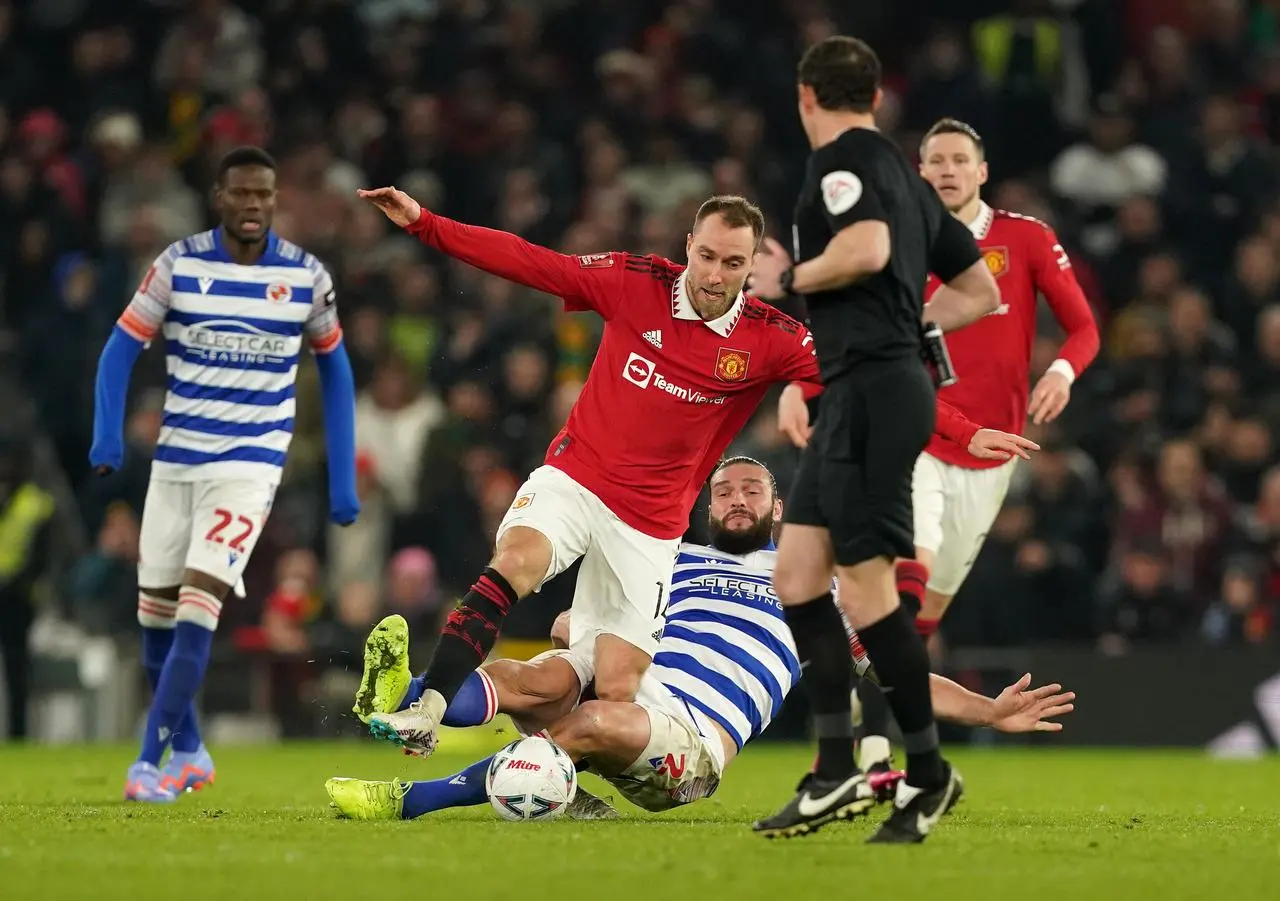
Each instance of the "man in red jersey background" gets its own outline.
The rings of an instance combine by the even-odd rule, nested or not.
[[[1091,310],[1053,229],[1036,219],[992,208],[981,200],[980,189],[989,176],[982,139],[972,127],[955,119],[941,119],[927,132],[921,147],[921,171],[955,217],[970,227],[1002,294],[998,310],[946,337],[958,382],[939,391],[939,398],[958,408],[966,417],[1005,432],[1022,434],[1028,414],[1037,425],[1054,421],[1067,405],[1074,380],[1093,360],[1099,350],[1099,333]],[[897,568],[899,595],[920,610],[916,627],[926,639],[932,634],[971,569],[1007,492],[1016,461],[982,460],[934,438],[917,461],[912,480],[916,559],[899,561]],[[876,687],[865,680],[858,693],[864,710],[859,757],[864,769],[884,769],[889,764],[888,709]],[[1031,351],[1036,336],[1038,296],[1043,295],[1066,336],[1056,359],[1028,395]],[[937,290],[938,282],[931,275],[925,298]]]
[[[499,528],[495,557],[449,618],[427,672],[425,694],[405,711],[373,710],[375,698],[390,696],[382,682],[401,678],[377,661],[403,659],[397,648],[378,648],[376,642],[397,637],[373,635],[356,710],[375,734],[422,755],[431,752],[444,709],[491,650],[503,619],[513,604],[583,557],[574,597],[571,642],[592,644],[596,663],[595,692],[601,700],[631,701],[660,638],[674,558],[697,494],[731,440],[747,422],[770,384],[794,379],[816,385],[818,374],[810,333],[796,321],[742,292],[765,228],[761,211],[741,197],[714,197],[701,206],[687,240],[688,267],[658,257],[616,253],[564,255],[507,233],[465,225],[427,211],[401,190],[384,188],[360,192],[398,225],[445,254],[496,275],[564,299],[569,311],[595,311],[606,320],[604,335],[583,392],[541,466],[528,477]],[[1015,452],[1018,438],[986,430],[975,438],[975,425],[945,409],[938,422],[957,440],[990,447],[992,453]]]

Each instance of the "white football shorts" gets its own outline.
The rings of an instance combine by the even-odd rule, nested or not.
[[[921,453],[914,468],[912,491],[915,545],[933,553],[934,561],[930,571],[927,589],[949,596],[956,594],[973,566],[989,531],[1004,501],[1015,467],[1016,460],[992,468],[970,469],[943,462],[927,453]]]
[[[276,485],[263,481],[231,480],[182,482],[153,479],[149,483],[140,530],[138,579],[141,588],[152,589],[180,586],[185,569],[202,572],[230,586],[237,586],[259,539],[273,503]]]
[[[498,538],[515,525],[534,529],[547,537],[553,547],[551,564],[537,588],[582,558],[572,605],[570,644],[574,646],[587,642],[592,645],[599,634],[613,634],[653,656],[662,632],[679,539],[660,539],[649,536],[624,523],[596,496],[560,470],[544,464],[530,474],[498,528]]]

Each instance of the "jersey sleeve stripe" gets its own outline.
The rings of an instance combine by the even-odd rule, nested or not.
[[[149,324],[131,308],[126,308],[117,321],[121,329],[137,340],[145,343],[152,340],[159,328],[159,324]]]

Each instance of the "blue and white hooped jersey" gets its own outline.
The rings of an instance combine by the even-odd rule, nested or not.
[[[162,428],[153,463],[153,475],[165,480],[252,479],[279,482],[294,428],[296,377],[304,332],[317,354],[335,349],[342,339],[331,276],[313,255],[269,232],[263,256],[252,265],[237,265],[228,254],[217,229],[176,241],[157,258],[117,324],[135,338],[148,343],[162,331],[166,350],[168,381]]]
[[[800,665],[793,640],[771,582],[776,553],[766,549],[738,557],[703,545],[682,544],[675,565],[665,627],[651,671],[675,696],[722,725],[740,748],[761,733],[779,712],[784,700],[800,676]]]

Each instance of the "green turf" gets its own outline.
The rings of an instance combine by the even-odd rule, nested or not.
[[[125,748],[16,749],[0,746],[0,899],[309,899],[490,899],[719,900],[980,899],[984,901],[1138,899],[1280,899],[1280,760],[1221,764],[1195,754],[1083,752],[1060,750],[955,753],[968,784],[967,799],[923,847],[869,847],[861,844],[872,823],[836,824],[809,838],[771,844],[749,833],[749,822],[782,802],[811,758],[807,748],[754,747],[735,763],[716,797],[656,818],[629,809],[621,822],[504,824],[483,807],[402,823],[354,823],[333,819],[322,786],[328,775],[435,777],[469,764],[474,757],[442,752],[427,763],[405,758],[381,746],[360,742],[218,749],[219,784],[167,808],[125,804],[117,798],[131,753]]]

